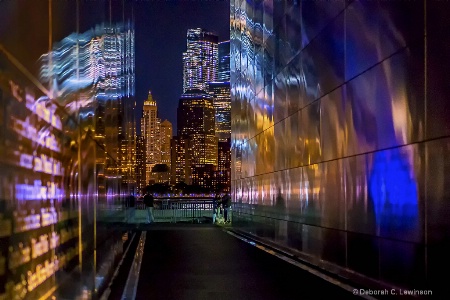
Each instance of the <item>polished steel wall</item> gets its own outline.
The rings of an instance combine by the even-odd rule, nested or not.
[[[0,299],[92,299],[101,295],[111,278],[123,251],[122,231],[118,224],[125,219],[122,202],[124,196],[120,185],[119,166],[114,151],[105,148],[105,140],[117,145],[117,122],[110,121],[118,118],[118,97],[97,97],[100,89],[95,90],[92,64],[96,56],[94,39],[88,34],[83,34],[102,22],[104,13],[103,4],[78,1],[0,1],[0,231]],[[106,116],[106,124],[99,124],[99,116]],[[97,86],[109,80],[95,82]],[[116,95],[121,91],[113,90]],[[109,132],[115,133],[113,138]]]
[[[289,249],[310,262],[367,283],[419,288],[423,287],[442,288],[445,284],[438,274],[449,266],[450,223],[448,216],[450,209],[450,110],[448,78],[450,41],[450,22],[445,12],[450,10],[449,3],[440,1],[258,1],[232,0],[230,5],[231,35],[232,164],[233,223],[237,228]]]

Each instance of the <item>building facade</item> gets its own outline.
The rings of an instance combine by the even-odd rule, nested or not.
[[[156,164],[152,169],[152,179],[155,183],[164,184],[168,184],[170,181],[171,171],[167,165],[165,164]]]
[[[152,95],[150,90],[146,101],[144,101],[143,108],[143,115],[141,119],[141,132],[146,142],[146,176],[147,184],[152,178],[151,174],[153,166],[161,161],[161,154],[160,131],[160,122],[157,116],[157,104]]]
[[[216,173],[216,167],[212,164],[192,164],[190,169],[191,173],[191,182],[190,184],[204,188],[204,192],[210,192],[215,191],[217,186]]]
[[[207,90],[206,83],[217,79],[218,57],[218,36],[201,28],[194,29],[188,29],[187,34],[187,47],[186,52],[183,53],[183,93],[191,89],[199,89],[205,91]]]
[[[230,139],[218,142],[218,165],[216,175],[217,186],[217,190],[220,192],[230,193],[231,189],[231,143]]]
[[[136,137],[136,166],[135,171],[137,192],[141,195],[143,194],[144,188],[145,188],[147,184],[146,175],[146,143],[145,138],[140,135]]]
[[[122,184],[122,189],[126,191],[132,192],[136,192],[136,171],[135,173],[136,165],[136,142],[134,138],[130,139],[122,139],[120,149],[119,155],[120,161],[120,171],[119,173],[121,177]]]
[[[171,140],[173,135],[173,131],[172,124],[167,120],[163,120],[165,121],[161,122],[160,128],[160,132],[161,154],[161,163],[167,165],[170,170],[171,168]]]
[[[217,169],[217,139],[215,136],[215,112],[213,102],[213,97],[202,90],[194,89],[188,91],[181,96],[177,110],[177,137],[174,139],[174,143],[179,143],[179,145],[175,145],[174,154],[177,161],[174,173],[176,178],[184,178],[184,182],[188,184],[192,183],[193,166],[197,164],[210,164],[213,166],[207,170]],[[184,152],[184,168],[180,164],[181,160],[180,156]],[[178,173],[183,172],[182,175],[176,175]]]
[[[200,134],[215,135],[215,113],[213,101],[213,97],[202,90],[189,90],[181,96],[177,110],[177,135],[187,137],[193,134]]]
[[[186,156],[188,143],[188,139],[182,136],[174,136],[171,140],[171,183],[174,184],[181,182],[187,183],[189,178],[189,174],[188,165],[186,161]]]
[[[218,44],[218,74],[217,81],[224,82],[229,82],[230,80],[230,41],[223,41]]]
[[[230,86],[230,82],[208,82],[208,90],[209,94],[213,96],[213,103],[215,111],[215,133],[219,141],[223,141],[230,140],[231,136],[231,107]]]

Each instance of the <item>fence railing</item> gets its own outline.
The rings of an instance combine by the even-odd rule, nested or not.
[[[213,212],[213,199],[211,198],[195,199],[181,198],[156,198],[154,201],[153,215],[156,222],[169,222],[173,223],[190,221],[195,222],[207,218],[212,218]],[[145,205],[142,200],[138,200],[136,204],[136,222],[146,222],[147,213]]]

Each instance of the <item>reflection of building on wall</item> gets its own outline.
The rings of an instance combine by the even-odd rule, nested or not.
[[[143,115],[141,121],[141,130],[142,134],[146,141],[146,177],[147,183],[152,180],[151,173],[153,166],[161,161],[160,125],[160,122],[157,116],[157,105],[155,101],[152,96],[151,91],[149,91],[148,98],[144,103],[143,108]]]
[[[135,170],[136,178],[136,182],[137,192],[142,194],[143,190],[146,186],[146,145],[145,138],[142,136],[137,136],[136,139],[136,166]]]
[[[69,204],[77,200],[69,190],[70,174],[76,167],[73,157],[79,147],[70,148],[74,133],[66,123],[66,116],[54,101],[33,87],[23,85],[28,80],[20,80],[21,76],[14,73],[15,69],[11,70],[0,50],[0,61],[2,61],[2,71],[0,77],[0,106],[2,110],[0,114],[0,198],[0,284],[0,299],[38,299],[50,289],[58,287],[58,283],[54,281],[35,280],[26,282],[25,278],[31,278],[30,273],[39,278],[47,278],[55,275],[60,267],[65,268],[65,272],[72,272],[75,268],[69,265],[70,260],[58,260],[62,257],[73,259],[66,254],[77,246],[76,242],[61,238],[61,228],[67,228],[65,223],[61,222],[64,216],[71,214],[77,216]],[[86,151],[79,154],[85,159],[92,168],[95,164],[95,156],[86,157]],[[86,150],[95,150],[93,140],[88,138],[89,141],[83,140]],[[45,274],[40,273],[40,266],[44,266]]]
[[[82,122],[86,128],[91,128],[99,146],[97,158],[97,169],[104,173],[106,178],[117,179],[123,176],[127,177],[127,181],[134,181],[128,170],[127,174],[122,174],[122,170],[127,170],[133,164],[133,157],[131,153],[121,156],[121,150],[124,146],[124,140],[132,143],[134,136],[134,119],[133,115],[134,103],[134,30],[129,23],[110,26],[98,25],[93,29],[81,34],[74,33],[55,44],[53,51],[41,57],[41,65],[40,78],[42,82],[52,86],[54,93],[60,98],[71,103],[67,107],[72,113],[79,109]],[[101,188],[103,176],[99,180]],[[73,95],[77,95],[76,100]]]
[[[126,192],[120,182],[132,180],[132,176],[125,178],[121,172],[122,166],[129,171],[134,151],[125,150],[134,129],[129,127],[133,122],[126,113],[132,114],[130,107],[134,101],[134,31],[131,24],[115,24],[110,21],[108,26],[101,25],[83,33],[71,34],[59,42],[52,41],[71,29],[82,14],[68,11],[76,5],[59,5],[50,3],[29,6],[42,22],[34,22],[32,26],[27,26],[27,39],[18,33],[22,30],[9,32],[2,30],[0,56],[0,209],[0,299],[45,299],[50,298],[67,299],[100,298],[123,253],[122,232],[118,224],[123,222],[122,197]],[[1,28],[15,28],[28,17],[19,14],[6,19],[0,17]],[[48,32],[42,25],[69,15],[73,21],[49,28],[50,39],[46,48],[48,38],[39,33]],[[47,6],[53,10],[52,14],[43,16],[38,13]],[[50,49],[36,62],[39,49]],[[89,20],[83,17],[83,27],[89,24]],[[2,4],[2,15],[8,13]],[[39,74],[34,73],[39,67]]]
[[[134,138],[129,140],[127,139],[122,139],[120,149],[119,155],[120,163],[120,173],[123,187],[132,191],[135,191],[136,187],[136,175],[135,171],[136,165],[136,142]]]
[[[188,29],[187,36],[187,50],[183,54],[183,93],[190,89],[200,89],[205,91],[207,89],[206,82],[215,81],[217,77],[218,57],[218,36],[213,33],[208,32],[200,28],[195,29]]]
[[[172,179],[176,182],[182,178],[184,178],[185,183],[190,184],[192,183],[191,175],[193,174],[192,169],[195,164],[210,164],[213,166],[207,170],[217,169],[217,139],[215,136],[215,121],[213,101],[212,97],[204,91],[198,90],[189,90],[180,97],[177,113],[177,121],[178,125],[177,136],[173,138],[172,157],[176,160],[175,171],[171,172],[176,176]],[[180,164],[183,159],[185,164],[184,168]],[[185,156],[185,159],[180,158],[182,152]]]
[[[438,53],[447,52],[449,37],[445,30],[450,22],[441,11],[446,5],[428,2],[424,19],[423,3],[408,3],[401,6],[381,1],[341,1],[231,1],[231,52],[230,56],[232,97],[232,194],[234,205],[233,226],[244,224],[255,232],[272,232],[263,237],[295,251],[304,251],[313,263],[319,260],[344,274],[349,270],[361,279],[368,278],[411,288],[422,288],[422,282],[435,286],[444,282],[438,272],[447,272],[446,267],[439,267],[442,261],[449,262],[448,254],[425,256],[424,252],[442,242],[450,229],[449,223],[443,211],[448,211],[448,193],[423,194],[449,181],[431,170],[436,167],[443,172],[448,161],[449,130],[448,107],[449,85],[440,79],[449,67],[449,60]],[[281,196],[285,205],[267,210],[262,206],[270,206]],[[432,220],[423,208],[432,203],[434,212]],[[440,157],[431,162],[425,147]],[[424,178],[438,178],[441,183],[424,183]],[[429,119],[438,120],[447,126],[432,125]],[[427,268],[432,262],[436,268]],[[433,230],[423,231],[431,225]]]
[[[230,86],[230,82],[208,82],[208,93],[213,96],[213,100],[215,111],[215,133],[219,140],[224,141],[231,138],[231,109]]]

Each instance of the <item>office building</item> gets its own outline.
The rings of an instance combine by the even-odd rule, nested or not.
[[[161,122],[160,128],[160,132],[161,154],[161,163],[167,165],[170,170],[171,168],[171,142],[170,142],[173,135],[173,133],[172,124],[167,120],[163,120],[165,121]]]
[[[145,138],[141,135],[140,135],[136,137],[136,166],[135,170],[137,193],[141,194],[142,196],[145,186],[146,188],[147,183],[146,178],[146,145]]]
[[[167,165],[165,164],[156,164],[152,169],[152,179],[154,183],[165,184],[170,182],[171,171]]]
[[[159,120],[157,116],[157,106],[156,102],[153,98],[151,91],[149,91],[147,100],[143,103],[143,115],[141,119],[141,133],[146,143],[146,179],[148,184],[152,178],[151,174],[153,166],[161,161],[161,150]]]
[[[191,184],[193,185],[202,187],[207,192],[214,192],[216,188],[217,184],[216,177],[216,167],[211,164],[192,164],[190,170],[191,168]]]
[[[231,144],[230,139],[218,142],[218,165],[216,175],[217,190],[220,192],[230,193],[231,185]]]
[[[189,178],[189,174],[190,172],[187,167],[188,165],[186,162],[186,157],[188,142],[188,138],[181,136],[174,136],[171,140],[171,183],[174,184],[181,182],[187,183]]]
[[[188,29],[187,34],[187,46],[186,52],[183,53],[183,93],[191,89],[199,89],[205,91],[207,90],[206,82],[216,81],[218,64],[218,36],[213,33],[204,30],[200,28]]]
[[[230,86],[230,82],[208,82],[208,90],[209,94],[213,96],[213,104],[215,111],[215,134],[219,141],[225,141],[231,139],[231,107]]]
[[[177,112],[177,124],[178,122],[177,136],[173,140],[173,157],[176,161],[175,169],[172,173],[175,180],[179,180],[184,177],[184,182],[188,184],[192,184],[193,165],[200,165],[211,164],[213,167],[207,167],[207,171],[217,168],[217,139],[215,136],[215,121],[213,101],[213,97],[204,91],[196,89],[188,91],[181,96]],[[180,165],[183,159],[185,166]],[[183,152],[185,157],[181,158]]]
[[[218,45],[218,74],[217,81],[224,82],[229,82],[230,80],[230,41],[223,41],[225,42],[220,42]]]

